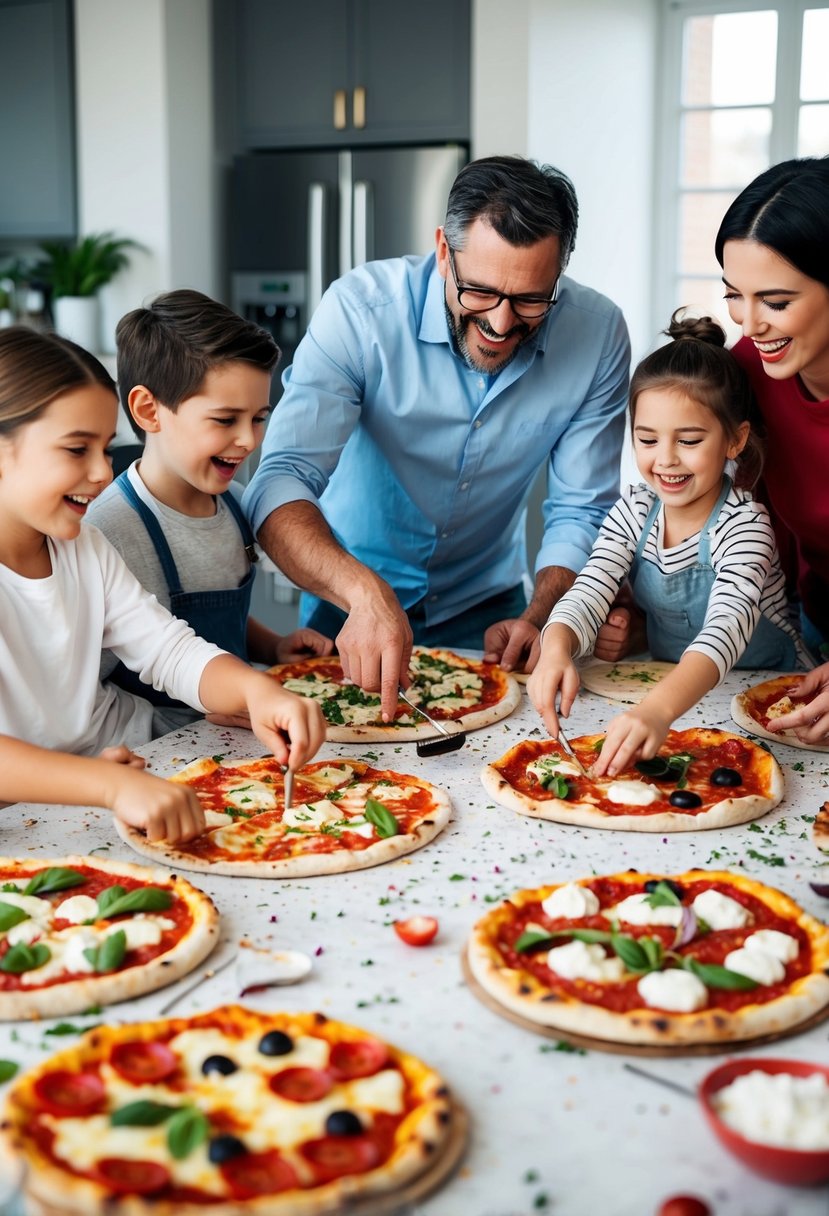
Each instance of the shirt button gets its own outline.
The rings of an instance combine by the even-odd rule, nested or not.
[[[448,538],[449,534],[449,532],[444,530],[441,534],[441,538],[444,539]]]
[[[433,595],[429,597],[431,602],[435,602],[439,599],[437,595]]]
[[[482,425],[482,420],[479,419],[475,421],[474,426],[475,429],[479,429]]]
[[[469,482],[463,482],[465,483],[461,483],[460,488],[463,492],[467,490],[469,486]]]
[[[485,381],[483,378],[479,378],[478,383],[478,387],[482,389],[485,388]]]

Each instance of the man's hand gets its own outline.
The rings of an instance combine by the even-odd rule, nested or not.
[[[369,691],[381,691],[381,711],[384,721],[392,721],[397,707],[399,686],[408,687],[409,681],[408,673],[413,637],[408,618],[389,587],[387,595],[377,595],[368,600],[353,606],[345,623],[336,640],[336,644],[344,674],[357,685]]]
[[[529,621],[523,618],[502,620],[489,626],[484,635],[484,662],[497,662],[506,671],[518,670],[528,672],[534,670],[539,654],[539,630]]]
[[[632,599],[629,595],[623,597],[613,606],[606,622],[599,629],[593,653],[595,657],[603,661],[616,662],[631,653],[638,653],[647,649],[647,633],[645,616],[633,603]]]
[[[637,760],[653,758],[664,741],[670,728],[671,720],[643,703],[613,718],[608,727],[602,749],[593,765],[593,773],[597,778],[606,775],[613,777],[627,768]]]
[[[287,663],[293,659],[305,657],[309,655],[326,656],[332,653],[334,644],[332,640],[315,630],[307,628],[301,628],[279,638],[276,645],[276,663]]]
[[[812,697],[809,702],[800,706],[790,713],[774,719],[768,723],[768,729],[773,733],[794,729],[795,736],[804,743],[819,744],[829,739],[829,662],[810,671],[797,686],[794,691],[797,698]]]

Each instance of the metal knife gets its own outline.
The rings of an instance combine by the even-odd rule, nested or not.
[[[294,773],[290,767],[286,767],[284,774],[284,801],[283,814],[292,808],[292,800]]]
[[[589,779],[589,776],[581,761],[573,749],[566,735],[559,725],[558,741],[561,745],[563,749],[578,767],[582,775]]]

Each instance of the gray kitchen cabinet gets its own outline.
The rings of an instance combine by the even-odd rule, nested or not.
[[[74,236],[76,229],[74,121],[71,19],[71,0],[0,0],[0,164],[2,168],[2,187],[0,191],[0,238],[33,239]]]
[[[339,0],[236,0],[235,74],[240,146],[249,149],[300,146],[350,146],[391,142],[462,141],[469,139],[470,49],[470,0]]]

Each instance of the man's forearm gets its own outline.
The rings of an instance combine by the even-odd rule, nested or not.
[[[290,579],[303,589],[349,612],[365,597],[376,596],[377,592],[393,594],[382,579],[346,551],[335,539],[323,515],[315,505],[303,499],[280,506],[267,517],[258,533],[258,541],[268,555]]]
[[[551,566],[542,568],[537,574],[532,599],[522,616],[540,629],[544,626],[552,609],[561,597],[574,583],[577,574],[564,567]]]

